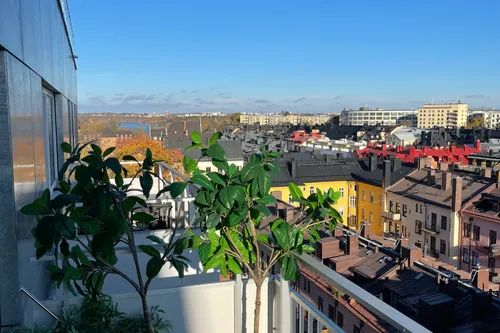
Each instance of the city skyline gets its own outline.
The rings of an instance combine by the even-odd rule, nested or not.
[[[175,2],[152,1],[145,6],[127,0],[119,4],[74,0],[70,4],[78,55],[80,112],[273,112],[333,112],[368,105],[372,108],[419,108],[423,103],[464,101],[472,107],[500,107],[500,69],[496,62],[500,55],[500,46],[492,42],[500,31],[494,19],[500,8],[497,2],[481,1],[472,3],[451,1],[407,3],[389,1],[386,6],[366,1],[349,2],[321,1],[312,3],[290,2],[253,2],[249,4],[220,1],[207,3],[195,1]]]

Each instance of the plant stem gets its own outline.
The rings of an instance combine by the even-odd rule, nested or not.
[[[261,288],[263,283],[263,279],[257,279],[259,280],[254,280],[256,287],[255,301],[254,318],[254,333],[259,333],[260,319],[261,298]]]

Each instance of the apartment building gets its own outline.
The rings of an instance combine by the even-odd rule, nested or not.
[[[240,114],[240,123],[243,124],[274,125],[289,124],[296,125],[301,124],[314,125],[327,123],[333,115],[300,114]]]
[[[351,174],[354,169],[357,165],[357,161],[353,160],[334,160],[328,161],[313,157],[308,160],[286,159],[286,155],[279,165],[279,169],[272,179],[271,194],[278,199],[292,204],[298,207],[298,203],[293,202],[288,187],[288,183],[296,183],[302,190],[305,197],[316,192],[316,188],[324,192],[331,188],[340,193],[340,197],[335,205],[335,207],[342,217],[345,224],[357,230],[357,199],[355,182]]]
[[[463,103],[457,102],[459,103],[433,104],[424,104],[418,111],[418,128],[425,128],[440,127],[449,128],[455,128],[466,127],[467,121],[468,105]]]
[[[500,110],[489,110],[485,111],[482,111],[482,112],[484,127],[490,129],[499,129],[500,127]]]
[[[77,102],[75,57],[66,1],[49,0],[40,2],[13,0],[0,2],[0,203],[0,222],[2,229],[0,236],[0,311],[1,325],[15,325],[21,321],[25,304],[21,302],[19,289],[22,285],[36,296],[45,300],[52,292],[45,263],[34,262],[35,253],[31,233],[36,221],[20,214],[20,207],[33,201],[36,196],[55,181],[57,172],[63,158],[58,145],[63,141],[76,143],[76,106]]]
[[[355,125],[359,126],[368,125],[372,126],[375,125],[405,125],[411,127],[415,127],[417,124],[417,111],[408,109],[394,110],[377,109],[373,110],[365,108],[361,108],[358,110],[346,110],[342,111],[340,119],[341,125]]]
[[[471,200],[461,211],[461,228],[460,243],[461,251],[459,268],[470,272],[481,267],[489,269],[489,280],[495,283],[500,283],[500,240],[498,237],[500,234],[500,186],[498,182],[491,186]]]
[[[384,234],[384,225],[382,215],[385,204],[385,193],[384,189],[401,179],[414,170],[413,166],[402,165],[401,160],[393,158],[384,162],[375,156],[370,156],[369,158],[359,161],[359,167],[353,171],[353,176],[356,181],[357,187],[357,225],[360,230],[361,235],[366,236],[372,234],[380,236]]]
[[[492,177],[487,177],[474,173],[462,171],[450,171],[445,163],[441,164],[439,170],[424,167],[424,162],[420,162],[419,168],[388,188],[386,194],[386,209],[383,213],[387,230],[401,238],[408,239],[409,245],[414,245],[421,248],[424,255],[437,258],[441,261],[457,267],[459,263],[460,249],[460,218],[459,211],[466,203],[493,183]]]

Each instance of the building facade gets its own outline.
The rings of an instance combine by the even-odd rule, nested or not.
[[[489,110],[483,112],[483,117],[484,127],[488,128],[489,129],[496,129],[500,128],[500,110]]]
[[[333,115],[328,115],[320,114],[322,115],[310,114],[240,114],[240,123],[243,124],[275,125],[285,124],[289,124],[296,125],[301,124],[314,125],[327,123]]]
[[[417,112],[414,110],[390,110],[378,109],[372,110],[364,108],[360,108],[359,110],[344,110],[341,114],[341,125],[355,125],[359,126],[368,125],[372,126],[375,125],[394,125],[403,124],[407,126],[414,127],[417,125]]]
[[[408,240],[410,246],[416,246],[421,248],[424,256],[433,257],[457,267],[459,263],[460,221],[459,210],[472,198],[492,184],[492,178],[468,172],[449,171],[443,163],[438,171],[421,165],[418,169],[388,188],[386,195],[386,209],[382,214],[385,220],[386,229],[400,237]]]
[[[461,255],[459,268],[469,272],[480,267],[488,269],[490,281],[500,284],[500,239],[497,238],[500,234],[500,219],[499,215],[500,211],[500,187],[498,183],[493,185],[468,203],[461,211]]]
[[[77,101],[75,56],[73,50],[71,29],[66,1],[61,0],[31,1],[12,0],[0,2],[0,203],[0,224],[2,228],[0,235],[0,278],[2,282],[0,289],[0,316],[2,325],[18,325],[22,320],[22,315],[25,304],[20,299],[20,286],[24,287],[39,299],[46,299],[54,291],[46,268],[47,262],[38,262],[31,260],[35,255],[31,231],[35,224],[35,220],[22,215],[19,208],[32,202],[37,195],[55,181],[58,168],[64,159],[59,147],[63,140],[74,144],[76,140],[76,107]]]
[[[467,126],[467,121],[468,105],[463,103],[457,102],[459,103],[435,104],[424,104],[418,111],[418,128],[425,128],[440,127],[449,128],[459,128]]]

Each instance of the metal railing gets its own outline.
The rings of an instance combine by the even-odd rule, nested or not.
[[[430,333],[430,331],[421,325],[362,288],[323,264],[324,263],[309,255],[304,254],[296,256],[299,262],[312,272],[319,275],[329,284],[341,292],[348,295],[373,314],[401,332]]]
[[[38,300],[33,294],[23,287],[21,287],[20,290],[20,292],[26,295],[31,300],[47,313],[53,318],[58,321],[60,320],[58,316],[57,316],[49,309]]]

